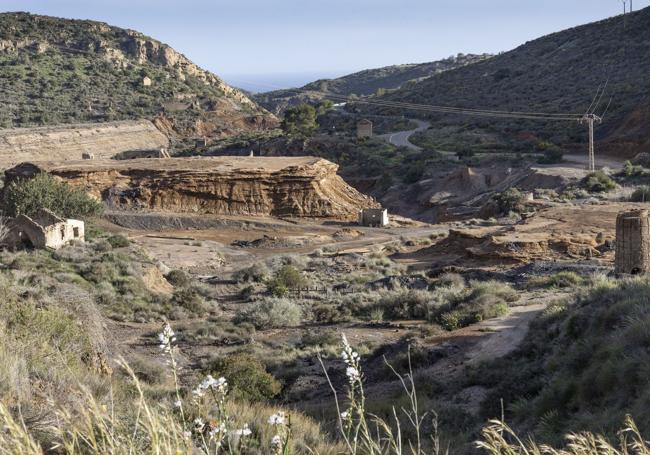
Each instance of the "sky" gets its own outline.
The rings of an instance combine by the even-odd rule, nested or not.
[[[319,78],[339,76],[360,70],[395,64],[433,61],[460,53],[495,53],[508,50],[543,35],[622,13],[622,0],[0,0],[0,11],[24,11],[61,17],[98,20],[122,27],[134,29],[167,43],[201,66],[214,72],[233,84],[254,91],[263,91],[300,85]],[[650,0],[634,0],[634,10],[650,6]]]

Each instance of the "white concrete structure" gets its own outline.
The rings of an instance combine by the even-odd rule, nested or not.
[[[388,210],[386,209],[366,208],[368,209],[362,209],[359,213],[358,224],[362,226],[383,227],[389,224]]]

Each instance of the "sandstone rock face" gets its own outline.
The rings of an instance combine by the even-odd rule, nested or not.
[[[21,128],[0,130],[0,166],[7,167],[26,161],[38,161],[55,160],[59,161],[78,160],[82,158],[82,154],[88,153],[99,159],[104,158],[111,158],[118,154],[128,151],[141,150],[156,150],[169,147],[169,139],[156,128],[152,122],[145,120],[141,121],[128,121],[91,124],[64,125],[53,127]]]
[[[323,159],[311,157],[274,158],[266,157],[212,157],[206,158],[137,159],[124,161],[102,160],[59,162],[24,163],[5,171],[7,184],[17,178],[28,178],[40,172],[47,172],[74,185],[82,187],[95,197],[102,199],[110,208],[126,210],[149,210],[165,212],[245,216],[306,217],[355,219],[360,208],[379,207],[373,199],[360,193],[348,185],[336,174],[339,166]]]

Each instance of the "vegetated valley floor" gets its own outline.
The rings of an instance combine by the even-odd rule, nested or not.
[[[567,294],[567,289],[543,289],[526,287],[529,279],[567,269],[583,274],[609,270],[613,257],[610,251],[591,259],[571,251],[557,251],[547,246],[561,240],[594,239],[599,232],[601,239],[612,238],[616,213],[630,204],[611,203],[604,205],[560,205],[542,210],[518,226],[480,226],[473,222],[455,222],[436,225],[406,223],[385,228],[367,228],[345,223],[269,218],[215,218],[213,228],[193,229],[193,216],[179,214],[174,228],[164,221],[175,216],[156,213],[110,213],[108,218],[121,225],[105,222],[104,229],[125,234],[152,258],[170,269],[185,270],[194,280],[209,288],[212,298],[207,316],[171,321],[179,333],[180,363],[188,372],[202,370],[215,359],[243,351],[260,359],[284,386],[277,400],[325,420],[332,418],[332,395],[316,357],[319,351],[324,357],[324,363],[336,386],[342,386],[343,363],[338,360],[337,347],[341,332],[364,353],[370,407],[386,414],[381,397],[400,397],[401,384],[384,363],[386,359],[403,373],[408,366],[405,355],[410,352],[416,378],[423,387],[422,396],[427,404],[441,412],[442,419],[451,426],[478,418],[481,403],[489,391],[466,382],[469,369],[483,362],[508,354],[517,347],[526,334],[528,325],[548,304]],[[520,297],[509,303],[506,314],[450,330],[409,314],[364,315],[340,309],[340,300],[364,299],[367,293],[399,294],[431,289],[444,271],[462,272],[467,283],[495,280],[516,288]],[[284,259],[304,272],[313,291],[290,293],[287,297],[303,306],[304,323],[237,330],[238,320],[245,309],[262,303],[267,288],[261,283],[236,281],[238,271],[262,263],[273,271]],[[132,321],[113,321],[108,324],[120,352],[127,356],[159,357],[155,335],[160,327],[160,320],[137,319]],[[498,254],[483,257],[473,254],[472,245],[453,242],[449,232],[474,233],[481,242],[494,237],[494,229],[505,229],[503,235],[517,237],[532,236],[534,247],[514,259]],[[209,217],[203,217],[202,225],[209,224]],[[191,372],[183,381],[193,381]]]

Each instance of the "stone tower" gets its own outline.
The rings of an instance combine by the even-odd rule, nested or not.
[[[650,220],[648,210],[634,210],[630,211],[618,213],[616,227],[616,248],[615,271],[618,274],[642,274],[650,272]]]

